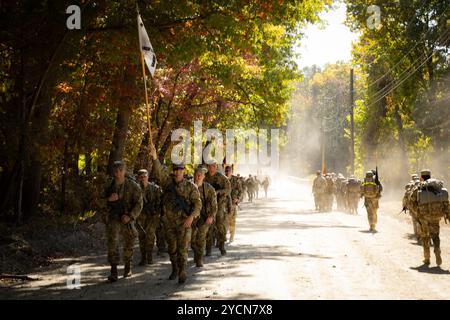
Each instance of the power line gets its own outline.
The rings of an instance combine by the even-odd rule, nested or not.
[[[432,29],[429,28],[416,43],[413,47],[409,49],[407,53],[392,67],[389,69],[394,69],[405,59],[406,59],[409,54],[418,46],[421,41],[425,39],[425,38]],[[391,72],[389,71],[387,72],[377,79],[368,84],[368,88],[369,88],[376,83],[385,77]],[[446,12],[446,8],[445,8],[442,13],[442,14],[437,17],[438,18],[442,17]],[[426,1],[424,1],[419,9],[417,9],[418,11],[422,9],[423,8]],[[412,23],[415,17],[408,22],[408,25]],[[385,51],[382,55],[386,55]]]
[[[411,66],[406,69],[399,75],[399,79],[387,85],[375,93],[372,98],[376,100],[375,103],[386,97],[389,93],[395,89],[405,81],[412,75],[430,59],[434,53],[434,50],[428,54],[424,53],[415,60]],[[448,30],[446,30],[433,44],[437,42],[438,40],[447,36]],[[419,66],[416,66],[416,62],[423,58],[423,60],[419,62]],[[415,70],[408,72],[412,67]],[[408,73],[403,78],[403,76],[407,71]],[[373,103],[369,104],[372,105]]]

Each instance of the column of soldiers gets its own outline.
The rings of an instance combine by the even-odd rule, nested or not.
[[[119,160],[113,164],[113,177],[106,185],[102,195],[106,208],[104,216],[107,237],[108,259],[111,269],[108,280],[115,283],[118,279],[118,266],[120,261],[119,248],[119,237],[122,241],[124,268],[123,278],[130,277],[134,243],[138,238],[141,258],[138,264],[142,266],[153,264],[153,253],[156,241],[159,254],[167,250],[170,259],[172,270],[169,277],[170,281],[178,278],[178,283],[184,283],[187,278],[186,270],[188,258],[189,244],[194,254],[195,267],[203,267],[203,255],[210,256],[215,243],[222,256],[226,254],[225,245],[228,231],[230,235],[229,242],[234,241],[238,203],[243,199],[245,181],[242,177],[233,175],[233,166],[225,166],[225,175],[218,171],[217,163],[196,166],[193,178],[186,175],[184,165],[173,164],[171,174],[158,160],[155,148],[151,144],[152,172],[156,182],[149,182],[149,172],[145,169],[138,170],[138,180],[127,174],[125,164]]]
[[[355,208],[355,197],[357,202],[358,201],[360,194],[360,182],[352,176],[347,180],[340,172],[337,176],[333,173],[322,174],[322,171],[317,171],[316,176],[313,182],[312,191],[314,196],[315,210],[321,212],[327,212],[332,211],[334,200],[336,203],[337,210],[345,212],[356,213],[357,211],[357,204]],[[355,185],[357,185],[357,192],[355,192]]]
[[[337,176],[333,173],[322,174],[321,170],[316,172],[316,176],[313,182],[312,191],[314,196],[315,210],[319,212],[329,212],[333,210],[333,203],[335,199],[338,211],[347,212],[351,214],[358,214],[358,204],[360,198],[364,198],[364,206],[366,207],[370,229],[371,233],[376,231],[378,203],[382,190],[382,186],[377,178],[374,170],[366,173],[364,180],[362,183],[352,175],[347,180],[340,172]]]

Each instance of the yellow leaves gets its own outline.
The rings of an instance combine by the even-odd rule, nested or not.
[[[58,90],[63,93],[68,93],[72,91],[73,90],[73,86],[72,88],[67,82],[61,82],[57,87]]]
[[[86,220],[95,216],[96,215],[96,211],[92,210],[88,210],[90,211],[87,211],[83,213],[78,215],[78,221],[82,222]]]

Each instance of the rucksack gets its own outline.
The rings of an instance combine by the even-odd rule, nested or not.
[[[360,187],[360,182],[355,179],[349,179],[348,181],[347,188],[347,192],[350,193],[359,193],[361,188]]]
[[[447,189],[443,187],[443,182],[435,179],[429,179],[429,180],[422,182],[418,188],[417,197],[417,203],[419,207],[419,215],[432,217],[439,218],[443,217],[446,213],[449,198]]]
[[[326,193],[327,183],[325,179],[320,177],[321,178],[316,178],[316,192],[321,193]]]

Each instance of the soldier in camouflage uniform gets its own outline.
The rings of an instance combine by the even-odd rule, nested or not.
[[[187,278],[186,268],[188,257],[188,248],[192,231],[191,227],[193,220],[200,216],[201,204],[200,195],[198,189],[195,185],[184,178],[184,165],[173,165],[173,176],[165,171],[157,158],[155,147],[151,143],[150,148],[151,156],[153,160],[153,169],[157,180],[163,191],[163,198],[162,196],[165,233],[167,238],[168,247],[168,251],[172,267],[172,271],[169,277],[170,281],[174,279],[178,276],[178,283],[184,283]]]
[[[254,185],[253,183],[254,189],[255,190],[254,197],[257,199],[259,199],[259,191],[260,183],[258,177],[259,176],[255,176],[253,177],[253,181]]]
[[[348,180],[346,182],[344,188],[347,209],[350,214],[358,214],[358,207],[360,196],[361,189],[361,185],[360,181],[353,176],[350,176]]]
[[[207,170],[201,166],[198,166],[195,171],[194,176],[194,181],[199,191],[202,202],[202,207],[200,217],[194,221],[192,228],[191,246],[194,252],[194,260],[197,267],[203,267],[203,257],[206,247],[206,238],[210,227],[213,223],[217,212],[217,196],[213,187],[208,182],[204,182],[205,174]]]
[[[237,207],[241,197],[242,191],[241,185],[240,185],[238,177],[233,175],[233,169],[230,165],[225,168],[225,174],[229,180],[231,185],[231,198],[230,209],[229,230],[230,234],[229,243],[233,242],[235,233],[236,220],[237,212]]]
[[[340,173],[339,173],[337,177],[335,182],[336,188],[336,198],[337,210],[343,212],[347,211],[345,192],[345,186],[347,181],[344,176]]]
[[[237,174],[238,180],[242,191],[241,194],[239,201],[239,202],[243,202],[245,197],[246,189],[245,178],[241,176],[239,175],[241,174]]]
[[[326,189],[326,181],[321,172],[322,171],[317,171],[316,173],[316,177],[313,181],[312,192],[314,196],[315,207],[316,211],[324,211],[325,209],[324,200],[324,196]]]
[[[118,275],[117,266],[120,260],[119,249],[119,236],[122,236],[123,246],[124,274],[124,278],[131,276],[131,263],[133,255],[133,248],[137,233],[134,223],[140,214],[143,206],[142,192],[138,184],[130,179],[125,177],[126,167],[124,163],[120,161],[115,161],[113,167],[113,174],[114,178],[106,184],[102,197],[106,203],[107,211],[105,216],[108,253],[108,261],[111,266],[111,273],[108,279],[111,283],[118,280]]]
[[[269,184],[270,186],[270,180],[268,176],[265,176],[264,181],[263,179],[262,185],[264,189],[265,194],[265,198],[267,199]]]
[[[231,185],[228,179],[221,173],[217,171],[217,163],[207,164],[208,171],[204,180],[214,187],[217,195],[217,200],[218,210],[216,215],[215,224],[217,235],[218,246],[222,256],[226,254],[225,246],[226,236],[226,230],[227,220],[229,219],[227,209],[228,197],[231,193]],[[211,249],[212,244],[212,240],[210,236],[208,236],[207,245],[207,249]]]
[[[334,196],[336,192],[336,187],[333,178],[331,174],[327,174],[325,178],[326,180],[326,186],[324,195],[325,211],[330,213],[333,209],[333,202]]]
[[[376,232],[377,217],[377,213],[379,206],[379,200],[381,197],[381,191],[382,189],[381,184],[377,184],[375,181],[375,176],[372,171],[368,171],[364,180],[361,186],[361,197],[364,197],[364,205],[367,211],[368,219],[370,228],[369,231]]]
[[[411,180],[405,187],[405,193],[403,199],[403,210],[408,210],[412,220],[414,236],[415,236],[417,241],[420,242],[421,240],[421,231],[417,213],[415,209],[412,204],[411,197],[412,193],[414,190],[415,186],[417,186],[420,182],[420,178],[418,174],[414,174],[411,176]]]
[[[153,259],[152,254],[155,243],[156,235],[156,231],[160,223],[161,205],[161,189],[155,184],[148,181],[148,172],[145,168],[138,171],[138,176],[143,195],[143,209],[138,219],[137,219],[139,235],[139,242],[141,254],[141,260],[139,265],[143,266],[146,264],[153,264]]]
[[[249,176],[245,181],[247,193],[248,198],[249,202],[253,202],[254,194],[255,194],[253,178],[252,175],[249,175]]]
[[[447,190],[443,186],[443,182],[435,179],[431,179],[431,170],[422,170],[419,184],[415,185],[410,197],[411,205],[417,213],[419,223],[421,227],[421,234],[424,258],[423,262],[427,267],[430,263],[430,244],[432,240],[437,265],[440,266],[442,263],[439,232],[440,232],[439,222],[443,217],[448,221],[450,214],[450,208],[448,194]],[[424,195],[422,200],[422,194]]]
[[[164,225],[163,220],[164,222],[164,218],[162,215],[160,218],[160,221],[157,227],[156,232],[156,243],[158,250],[157,254],[161,256],[162,255],[166,252],[167,252],[167,246],[165,233],[164,229]]]

